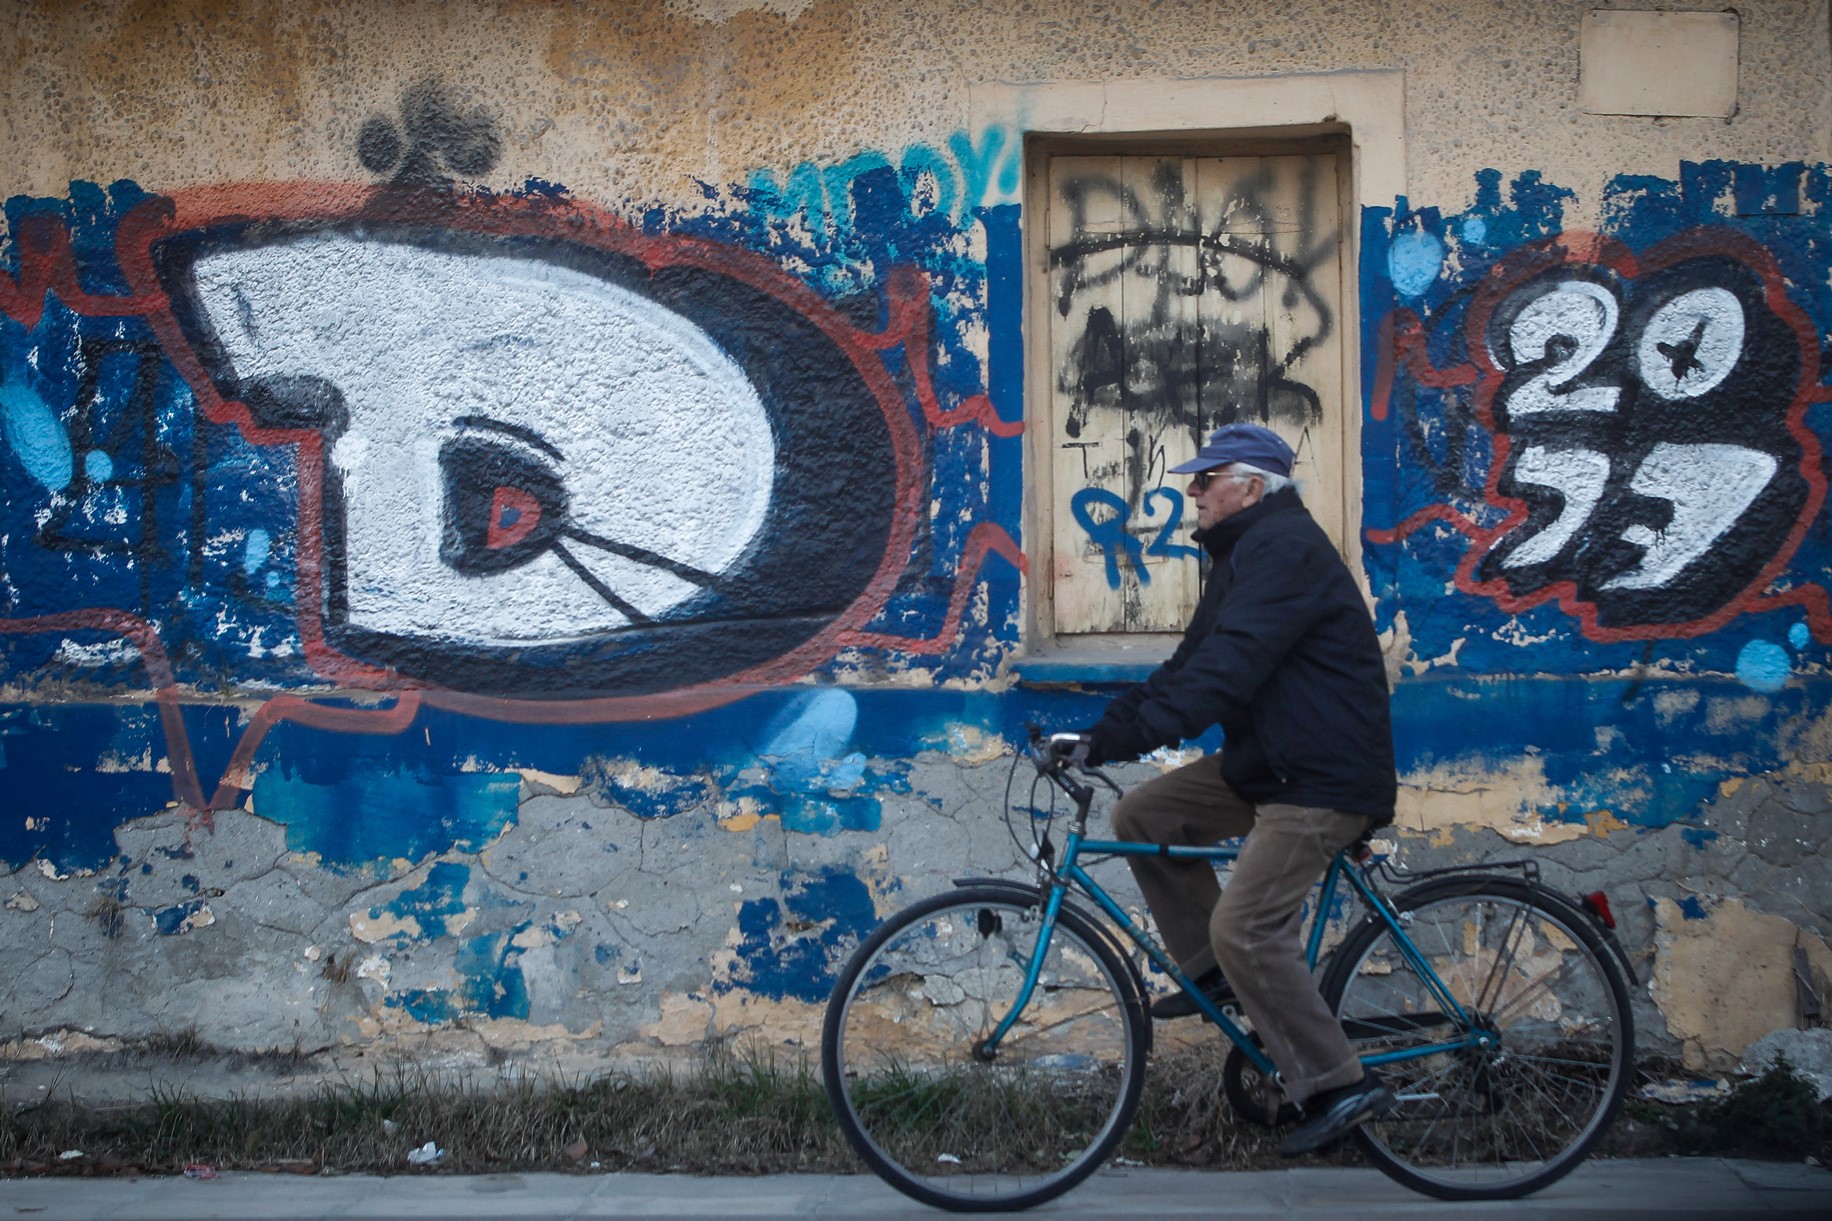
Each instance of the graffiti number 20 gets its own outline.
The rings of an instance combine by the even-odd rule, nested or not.
[[[1102,487],[1081,488],[1071,499],[1071,510],[1077,522],[1103,554],[1109,588],[1118,589],[1122,583],[1119,555],[1123,551],[1141,584],[1150,584],[1151,576],[1142,559],[1147,555],[1167,558],[1200,557],[1200,549],[1170,542],[1171,537],[1182,522],[1184,500],[1175,490],[1161,487],[1153,489],[1143,496],[1142,508],[1161,498],[1168,503],[1168,518],[1147,545],[1126,528],[1131,510],[1126,500]],[[1096,506],[1110,510],[1106,516],[1097,519],[1093,513]]]
[[[1514,390],[1506,402],[1512,417],[1551,411],[1613,411],[1622,391],[1613,385],[1577,387],[1571,385],[1611,344],[1621,315],[1615,297],[1604,287],[1581,279],[1559,284],[1521,309],[1508,329],[1508,346],[1516,367],[1552,358],[1552,363]],[[1717,286],[1682,292],[1651,315],[1634,350],[1640,382],[1667,401],[1699,397],[1720,384],[1734,368],[1743,346],[1746,326],[1742,304],[1734,293]]]

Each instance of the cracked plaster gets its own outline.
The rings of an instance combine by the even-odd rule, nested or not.
[[[712,803],[666,818],[642,819],[579,791],[529,790],[516,820],[478,853],[447,853],[386,876],[334,874],[286,852],[279,828],[248,815],[219,819],[216,831],[187,827],[166,814],[123,827],[132,890],[110,937],[101,900],[114,874],[74,875],[57,882],[31,869],[15,871],[6,889],[35,903],[0,906],[0,967],[13,982],[0,1021],[31,1034],[94,1023],[79,997],[106,987],[113,1001],[102,1036],[134,1038],[184,1025],[226,1050],[363,1046],[372,1057],[435,1055],[444,1066],[470,1065],[486,1052],[541,1058],[563,1043],[574,1060],[683,1054],[710,1036],[814,1046],[820,1004],[715,984],[738,977],[739,919],[745,902],[792,904],[785,883],[838,874],[863,880],[880,914],[971,874],[1025,874],[1000,815],[1009,760],[967,766],[939,754],[912,762],[909,793],[887,794],[879,832],[790,833],[773,817],[734,831]],[[1635,995],[1644,1052],[1667,1050],[1701,1066],[1721,1065],[1786,1015],[1758,1005],[1759,1019],[1712,1004],[1708,993],[1745,984],[1719,979],[1697,961],[1720,929],[1751,953],[1795,934],[1818,941],[1832,925],[1832,886],[1811,867],[1823,846],[1824,786],[1784,773],[1728,783],[1689,820],[1655,830],[1595,821],[1567,841],[1524,848],[1493,826],[1396,827],[1382,838],[1395,863],[1414,869],[1532,855],[1549,884],[1573,893],[1606,889],[1643,983]],[[417,989],[451,989],[463,983],[454,955],[480,937],[502,947],[529,997],[526,1018],[470,1016],[457,1027],[429,1026],[403,1011],[397,999]],[[196,897],[179,879],[190,870],[225,886],[210,902],[215,922],[162,936],[141,901]],[[1122,865],[1097,874],[1127,909],[1144,914]],[[440,898],[428,890],[438,869],[462,870],[462,887]],[[821,935],[829,924],[786,922],[776,935],[790,942]],[[1149,762],[1120,769],[1122,783],[1135,783],[1158,770]],[[1689,903],[1704,904],[1708,919],[1684,919]]]

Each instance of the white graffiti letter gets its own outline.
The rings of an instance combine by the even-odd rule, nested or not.
[[[1537,446],[1526,449],[1511,473],[1515,481],[1556,490],[1565,502],[1557,519],[1515,548],[1503,560],[1503,567],[1521,567],[1547,562],[1559,554],[1589,518],[1603,494],[1610,471],[1609,457],[1597,451],[1578,449],[1556,451]]]
[[[1617,327],[1619,308],[1613,295],[1604,287],[1581,279],[1564,282],[1522,309],[1509,327],[1508,341],[1514,366],[1545,359],[1555,338],[1575,343],[1574,349],[1514,391],[1506,404],[1510,415],[1555,411],[1613,411],[1621,390],[1610,385],[1569,389],[1565,385],[1578,376],[1608,347]]]
[[[721,577],[760,532],[771,500],[776,454],[769,415],[745,374],[708,334],[680,313],[589,273],[531,257],[491,257],[336,232],[209,254],[195,263],[197,297],[241,382],[309,376],[336,386],[347,416],[328,455],[341,483],[341,533],[348,624],[396,636],[496,647],[562,643],[660,618]]]
[[[1630,487],[1638,494],[1668,500],[1674,505],[1672,518],[1664,530],[1657,531],[1639,524],[1628,527],[1620,537],[1646,549],[1638,566],[1604,584],[1603,589],[1652,589],[1666,584],[1709,549],[1756,499],[1779,468],[1775,456],[1737,445],[1661,443],[1652,450],[1633,476]]]
[[[1720,384],[1734,369],[1746,336],[1743,306],[1734,293],[1720,287],[1708,287],[1683,293],[1659,309],[1648,322],[1636,351],[1643,383],[1666,400],[1698,397]]]

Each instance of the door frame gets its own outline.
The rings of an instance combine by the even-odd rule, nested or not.
[[[1048,337],[1047,284],[1047,166],[1050,155],[1069,152],[1159,151],[1225,153],[1317,152],[1346,140],[1346,149],[1336,148],[1343,218],[1341,383],[1345,397],[1342,441],[1344,557],[1367,593],[1361,561],[1361,383],[1360,220],[1363,207],[1393,207],[1407,185],[1403,74],[1397,70],[1192,80],[1141,80],[976,86],[968,99],[975,126],[1015,123],[1022,130],[1023,189],[1025,408],[1026,429],[1023,530],[1029,571],[1022,636],[1025,652],[1034,657],[1055,647],[1054,617],[1049,394],[1052,377]],[[1169,652],[1154,646],[1164,637],[1136,634],[1073,639],[1091,664],[1123,651],[1130,657]]]

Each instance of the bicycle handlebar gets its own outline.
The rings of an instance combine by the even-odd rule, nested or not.
[[[1039,725],[1026,723],[1029,739],[1027,753],[1036,770],[1059,786],[1075,800],[1085,814],[1094,792],[1092,787],[1081,783],[1068,773],[1070,768],[1101,783],[1118,796],[1124,791],[1103,771],[1086,763],[1091,740],[1087,734],[1072,732],[1059,732],[1046,735]]]

